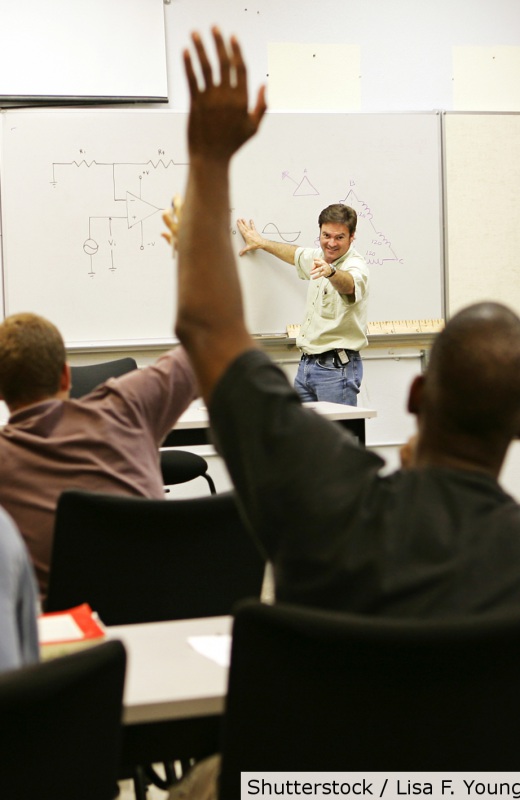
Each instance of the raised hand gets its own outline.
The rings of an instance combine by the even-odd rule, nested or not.
[[[197,56],[202,76],[202,86],[199,85],[193,61],[189,51],[185,50],[183,56],[191,99],[191,106],[188,129],[188,140],[191,159],[199,155],[216,160],[228,160],[257,131],[266,109],[264,85],[259,90],[255,108],[250,113],[248,107],[247,74],[240,47],[236,38],[232,36],[227,47],[218,28],[214,26],[212,33],[217,53],[220,71],[220,82],[215,82],[211,65],[199,34],[196,32],[192,34],[192,40]]]
[[[163,220],[168,230],[164,232],[160,234],[172,247],[173,256],[175,255],[177,248],[179,227],[181,219],[183,202],[180,195],[176,194],[173,199],[171,208],[165,210],[162,215]]]

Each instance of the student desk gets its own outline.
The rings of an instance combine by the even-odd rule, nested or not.
[[[167,439],[166,446],[180,446],[204,444],[208,443],[209,422],[207,409],[203,406],[201,401],[196,401],[181,415]],[[365,430],[365,419],[377,417],[377,412],[373,409],[358,407],[323,401],[303,403],[306,408],[311,408],[328,419],[336,421],[353,432],[361,443],[365,444],[366,439]]]
[[[218,751],[220,718],[223,711],[227,688],[228,668],[198,653],[187,641],[190,636],[230,634],[233,618],[226,616],[200,619],[107,627],[107,638],[122,640],[127,652],[127,670],[125,683],[121,769],[121,778],[130,777],[134,766],[195,757],[200,758]]]

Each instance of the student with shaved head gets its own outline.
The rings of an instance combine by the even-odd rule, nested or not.
[[[345,430],[304,408],[283,372],[259,349],[246,328],[237,269],[229,234],[229,167],[233,154],[258,130],[266,106],[262,88],[252,111],[248,110],[246,70],[237,40],[225,41],[217,28],[212,31],[221,75],[215,77],[200,35],[193,34],[193,44],[203,80],[198,81],[192,55],[185,51],[185,64],[191,95],[189,130],[190,170],[179,230],[178,207],[164,214],[172,238],[178,234],[178,314],[176,330],[192,360],[209,412],[215,441],[226,462],[244,512],[273,564],[277,600],[383,616],[441,617],[520,608],[520,507],[496,482],[509,445],[520,430],[520,320],[512,311],[497,303],[481,303],[461,311],[447,325],[434,344],[427,373],[416,378],[410,390],[409,409],[418,419],[418,435],[410,467],[382,476],[382,459],[357,444]]]
[[[248,110],[247,75],[239,44],[233,36],[227,43],[215,27],[213,37],[220,73],[215,77],[200,35],[192,35],[198,65],[187,50],[183,56],[192,100],[188,130],[190,165],[184,209],[178,199],[164,215],[168,239],[178,251],[178,314],[176,331],[192,359],[209,412],[214,438],[231,474],[244,513],[274,566],[276,600],[376,616],[434,618],[520,610],[520,506],[500,488],[498,477],[508,447],[520,430],[520,318],[502,304],[476,303],[453,317],[435,340],[427,373],[416,378],[410,388],[409,409],[418,419],[417,439],[406,451],[407,468],[382,476],[382,459],[360,446],[347,432],[304,407],[282,371],[256,345],[245,325],[239,279],[229,233],[229,167],[233,154],[258,130],[266,107],[262,88],[252,111]],[[215,800],[218,796],[219,756],[201,761],[170,793],[170,800]]]

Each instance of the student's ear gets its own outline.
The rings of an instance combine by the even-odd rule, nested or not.
[[[71,388],[71,372],[70,365],[65,361],[62,372],[60,380],[60,392],[69,392]]]
[[[407,407],[409,412],[415,415],[418,415],[422,406],[422,402],[424,383],[425,379],[424,375],[417,375],[413,381],[409,390],[408,405]]]

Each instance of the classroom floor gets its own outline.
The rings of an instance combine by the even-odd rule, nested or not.
[[[117,800],[135,800],[134,782],[129,778],[128,780],[120,781],[119,784],[120,793]],[[162,790],[151,784],[147,787],[147,800],[167,800],[169,796],[169,791]],[[157,764],[153,766],[158,776],[164,777],[164,770],[162,764]]]
[[[135,795],[133,781],[131,780],[119,781],[120,794],[117,800],[135,800]],[[160,789],[154,786],[149,786],[147,793],[148,800],[167,800],[169,792]]]

